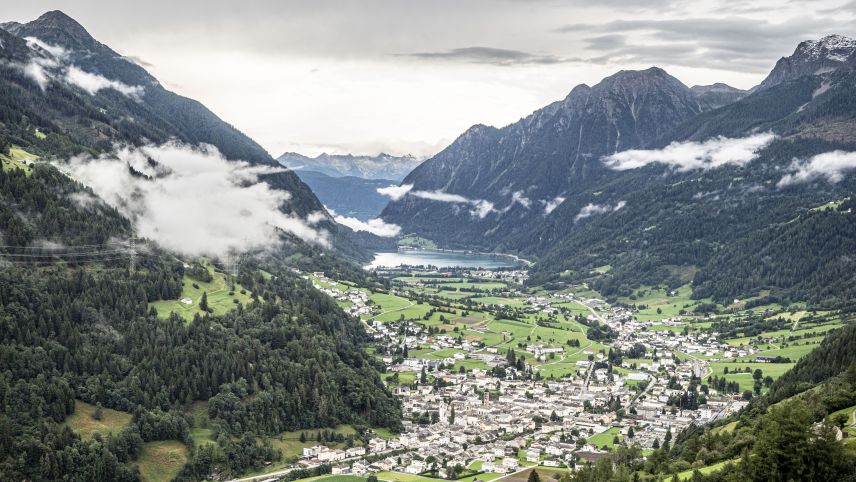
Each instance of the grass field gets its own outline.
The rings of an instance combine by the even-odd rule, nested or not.
[[[141,479],[146,482],[151,482],[170,481],[174,479],[185,465],[188,459],[188,450],[180,441],[158,441],[144,444],[141,455],[136,462],[139,466]]]
[[[31,171],[31,167],[26,163],[38,160],[40,157],[30,153],[18,147],[10,147],[8,155],[0,154],[0,163],[2,166],[3,171],[9,171],[15,169],[20,169],[29,174]]]
[[[711,431],[712,434],[723,433],[727,433],[731,432],[736,428],[737,424],[736,420],[735,422],[731,422],[725,425],[713,428]]]
[[[208,405],[206,401],[198,401],[193,403],[190,412],[192,419],[192,425],[190,429],[190,434],[195,446],[214,443],[216,442],[212,439],[213,431],[210,427],[210,421],[208,415]]]
[[[755,369],[761,369],[764,377],[770,376],[775,380],[795,365],[792,363],[750,363],[736,362],[732,363],[724,362],[716,362],[711,363],[712,375],[723,376],[730,381],[738,381],[741,391],[752,390],[754,385],[753,373]],[[729,373],[724,376],[724,370],[727,366]],[[750,369],[750,373],[745,373],[746,366]]]
[[[286,432],[274,437],[270,438],[271,444],[276,448],[283,449],[283,458],[296,457],[302,456],[302,448],[313,446],[319,443],[314,440],[318,430],[307,430],[302,432],[306,434],[307,438],[307,442],[299,442],[301,431]],[[356,430],[350,425],[339,425],[332,430],[345,436],[356,434]],[[328,446],[338,448],[335,443]]]
[[[614,438],[617,436],[619,440],[623,440],[623,436],[620,435],[620,427],[612,427],[606,431],[592,436],[587,439],[589,443],[598,448],[601,448],[605,446],[610,448],[614,446]]]
[[[102,409],[102,420],[95,420],[92,416],[96,410],[96,406],[75,399],[75,412],[65,420],[65,424],[69,426],[72,430],[78,433],[85,439],[90,439],[96,433],[100,433],[103,437],[110,433],[117,434],[131,423],[132,415],[128,413],[105,408]]]
[[[723,469],[728,463],[735,464],[740,460],[738,459],[734,459],[717,463],[709,466],[703,467],[698,469],[701,474],[706,475],[716,472]],[[691,480],[694,470],[690,470],[684,471],[677,474],[680,480]]]
[[[382,480],[390,482],[436,482],[437,479],[430,478],[417,475],[398,472],[383,471],[376,474],[379,480]]]
[[[658,320],[678,316],[681,311],[692,312],[696,306],[710,300],[691,300],[692,290],[691,285],[687,284],[674,290],[673,295],[668,288],[643,286],[634,292],[635,298],[627,297],[618,298],[621,303],[640,305],[646,305],[645,309],[639,310],[637,317],[640,321],[653,320]],[[659,308],[660,313],[656,312]]]
[[[532,470],[536,470],[542,482],[552,482],[568,472],[567,469],[538,467],[533,469],[522,471],[497,479],[502,482],[525,482],[527,481]]]
[[[204,314],[199,308],[199,303],[203,293],[207,294],[208,305],[213,314],[222,314],[228,312],[236,306],[235,300],[243,304],[249,304],[252,300],[249,293],[240,293],[244,289],[239,285],[235,284],[235,291],[230,294],[227,277],[225,274],[214,270],[212,266],[206,265],[213,278],[211,282],[202,282],[186,276],[184,277],[182,294],[178,300],[162,300],[149,303],[149,308],[154,307],[158,312],[159,317],[166,318],[172,311],[188,321],[192,320],[195,314]],[[191,300],[191,304],[184,304],[181,300],[187,298]]]

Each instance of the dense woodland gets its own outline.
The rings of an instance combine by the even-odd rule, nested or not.
[[[219,433],[218,444],[194,451],[187,469],[190,479],[210,472],[237,473],[278,456],[259,441],[256,436],[303,428],[322,428],[348,422],[399,429],[400,411],[396,400],[383,387],[372,359],[360,348],[365,336],[358,322],[348,317],[333,302],[286,269],[266,266],[275,276],[269,280],[247,267],[239,280],[257,300],[222,316],[197,316],[190,324],[176,316],[161,320],[147,305],[149,300],[178,298],[184,266],[166,254],[155,250],[139,259],[136,273],[129,274],[126,259],[62,261],[61,256],[51,262],[2,261],[0,274],[0,479],[57,480],[61,473],[74,480],[132,480],[136,477],[132,462],[144,441],[172,439],[189,441],[185,408],[194,400],[210,400],[209,413]],[[129,234],[129,224],[113,210],[96,203],[76,204],[72,195],[84,192],[81,187],[46,166],[36,166],[31,177],[18,170],[0,173],[0,230],[6,243],[32,244],[43,239],[96,244]],[[132,426],[112,439],[85,441],[59,425],[74,410],[74,398],[135,414]]]

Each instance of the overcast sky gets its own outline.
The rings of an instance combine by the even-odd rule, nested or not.
[[[60,9],[82,23],[92,35],[124,55],[138,58],[167,88],[196,99],[262,144],[275,157],[288,150],[314,155],[323,152],[374,154],[380,151],[425,156],[440,150],[472,124],[506,125],[567,94],[577,83],[593,84],[617,70],[661,66],[688,85],[724,82],[746,89],[758,83],[781,56],[790,55],[799,41],[834,33],[856,36],[856,0],[789,1],[785,0],[697,1],[669,0],[472,0],[380,0],[290,1],[222,0],[129,2],[112,0],[1,2],[0,20],[30,21],[49,9]]]

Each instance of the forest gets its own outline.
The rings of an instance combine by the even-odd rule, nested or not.
[[[279,456],[257,436],[305,428],[324,428],[349,423],[400,429],[399,404],[382,384],[375,361],[362,349],[366,336],[360,325],[283,264],[264,266],[271,275],[268,279],[255,270],[262,261],[247,264],[238,276],[243,286],[251,291],[253,301],[219,317],[201,312],[189,323],[175,315],[161,320],[147,301],[178,298],[185,268],[177,259],[155,248],[138,258],[135,272],[129,272],[128,259],[97,255],[24,258],[39,241],[62,240],[71,245],[101,245],[130,234],[129,223],[114,210],[98,203],[78,204],[73,195],[87,192],[49,166],[37,165],[30,176],[19,169],[0,173],[0,230],[6,255],[0,267],[0,478],[7,480],[58,480],[61,474],[72,480],[136,480],[133,463],[142,443],[154,440],[179,440],[189,444],[192,457],[185,474],[190,480],[213,471],[235,475]],[[74,409],[74,399],[132,413],[134,423],[113,437],[85,441],[61,424]],[[189,443],[187,407],[196,400],[209,400],[209,414],[218,431],[217,443],[197,450]]]

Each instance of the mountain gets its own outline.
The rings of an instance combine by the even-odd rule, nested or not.
[[[706,92],[728,89],[688,89],[656,71],[617,74],[593,88],[576,87],[569,97],[503,129],[474,126],[440,154],[426,161],[402,182],[411,191],[384,209],[383,220],[401,225],[405,234],[416,234],[448,247],[503,251],[538,260],[531,272],[533,284],[583,280],[608,296],[631,294],[635,286],[664,284],[675,287],[692,282],[694,296],[729,305],[736,299],[755,298],[782,302],[807,301],[816,306],[834,306],[856,294],[852,287],[853,257],[856,221],[850,214],[856,185],[849,158],[856,147],[856,75],[849,64],[833,70],[801,75],[755,91],[715,109],[700,100]],[[716,153],[732,153],[759,139],[765,139],[751,155],[736,161]],[[604,156],[629,149],[624,155],[634,162],[624,167],[605,162]],[[616,77],[635,87],[629,90],[616,90]],[[586,97],[582,107],[570,101]],[[657,82],[637,82],[640,77]]]
[[[439,241],[445,246],[491,249],[507,246],[506,239],[529,231],[543,220],[543,216],[532,216],[529,208],[538,208],[542,213],[580,189],[606,179],[611,174],[599,158],[623,150],[650,146],[676,126],[694,117],[707,107],[692,90],[660,68],[652,68],[642,71],[622,71],[604,79],[595,86],[579,85],[564,99],[544,107],[525,118],[501,129],[480,125],[471,128],[440,153],[423,163],[404,179],[402,185],[411,185],[414,192],[442,192],[488,203],[493,209],[475,218],[458,203],[444,203],[411,195],[390,203],[383,213],[384,220],[401,225],[406,233],[413,233]]]
[[[299,154],[287,152],[283,154],[277,159],[279,163],[295,171],[304,170],[319,172],[331,177],[355,177],[364,179],[381,180],[391,179],[399,182],[417,166],[422,162],[411,155],[397,156],[381,153],[376,156],[357,156],[350,154],[340,155],[322,154],[313,158]]]
[[[824,74],[848,66],[852,67],[856,61],[856,40],[840,35],[830,35],[817,40],[808,40],[800,43],[791,56],[781,58],[767,77],[757,86],[752,90],[762,90],[803,76]]]
[[[364,349],[368,338],[360,321],[345,314],[334,302],[304,279],[299,270],[326,271],[371,284],[363,270],[339,256],[351,247],[355,256],[360,252],[347,238],[348,231],[322,215],[323,205],[293,172],[282,168],[260,146],[195,101],[170,93],[143,69],[92,38],[81,25],[60,12],[49,12],[30,24],[5,23],[0,33],[0,357],[3,368],[0,378],[0,480],[140,480],[141,452],[164,442],[179,446],[180,480],[224,479],[260,470],[284,455],[269,442],[283,432],[339,426],[400,428],[401,408],[379,377],[377,360]],[[116,145],[151,146],[173,141],[192,146],[211,144],[226,158],[246,163],[227,163],[217,155],[197,155],[210,164],[187,161],[197,150],[182,150],[183,161],[195,166],[187,188],[219,174],[217,164],[229,164],[231,173],[259,172],[266,185],[234,186],[262,192],[275,204],[243,205],[238,220],[214,209],[192,215],[178,211],[190,203],[159,199],[179,217],[179,234],[193,239],[196,217],[214,221],[220,230],[254,216],[306,222],[300,225],[329,231],[336,251],[303,240],[291,231],[264,231],[282,242],[259,254],[243,254],[231,264],[173,252],[140,237],[139,226],[121,204],[110,205],[93,190],[40,159],[62,161],[77,156],[116,155]],[[82,407],[93,406],[93,418],[119,418],[110,435],[83,438],[65,423],[72,414],[90,420]],[[146,157],[141,164],[156,174],[150,176],[129,162],[118,170],[144,184],[170,174],[158,158]],[[129,200],[147,191],[131,186]],[[151,191],[167,191],[165,181]],[[172,229],[158,223],[156,231]]]
[[[213,145],[226,159],[246,161],[253,165],[279,167],[278,163],[257,143],[213,113],[198,101],[181,96],[167,90],[141,66],[94,39],[78,22],[59,11],[51,11],[28,23],[6,23],[0,33],[0,134],[9,144],[26,147],[33,154],[50,158],[68,158],[82,154],[96,155],[113,150],[115,145],[160,145],[171,140],[194,146],[202,144]],[[280,171],[260,176],[273,188],[290,193],[289,198],[281,207],[284,212],[305,218],[316,212],[323,212],[323,206],[310,189],[292,171]],[[329,232],[334,245],[343,254],[363,261],[370,256],[351,242],[352,231],[325,217],[318,226]]]
[[[691,87],[691,90],[699,101],[699,102],[711,109],[718,108],[732,103],[746,96],[749,92],[735,88],[723,83],[715,83],[710,85],[698,85]]]
[[[312,190],[323,204],[339,215],[356,218],[363,221],[377,218],[388,202],[389,198],[378,193],[378,189],[397,185],[399,181],[379,179],[367,179],[351,176],[333,177],[326,174],[314,171],[301,169],[294,171]]]

